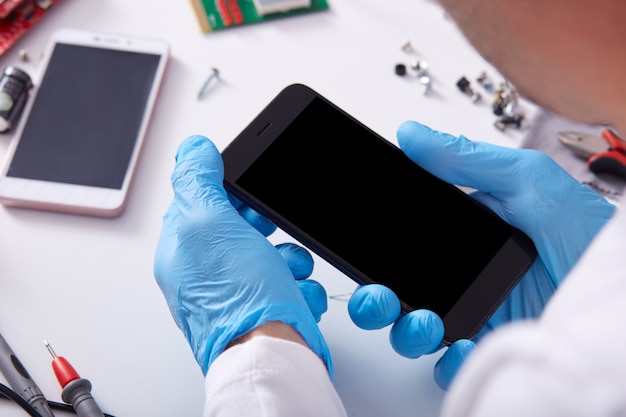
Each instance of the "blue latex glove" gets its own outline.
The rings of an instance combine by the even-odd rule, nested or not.
[[[555,290],[601,228],[613,214],[615,207],[590,188],[573,178],[548,156],[536,150],[506,148],[434,131],[416,122],[406,122],[398,128],[397,136],[400,147],[412,160],[430,172],[450,183],[476,190],[472,196],[498,214],[502,219],[526,233],[534,242],[539,256],[531,268],[478,335],[477,339],[502,323],[521,318],[537,317]],[[439,350],[443,335],[443,323],[437,315],[427,310],[415,311],[399,317],[400,307],[395,294],[385,287],[378,285],[368,285],[357,289],[348,303],[349,314],[358,326],[366,329],[381,328],[392,323],[390,341],[396,351],[405,357],[414,358]],[[446,389],[466,356],[474,349],[474,341],[462,340],[451,345],[444,353],[435,366],[434,377],[439,386]]]
[[[206,137],[192,136],[180,144],[172,177],[174,199],[164,217],[162,229],[155,256],[154,273],[176,323],[185,335],[204,374],[216,358],[230,342],[269,321],[278,321],[289,324],[297,330],[309,346],[325,363],[332,378],[332,366],[328,348],[315,320],[326,310],[326,297],[322,287],[313,281],[304,279],[312,272],[313,260],[309,252],[293,244],[272,245],[264,235],[276,229],[268,221],[235,199],[229,198],[223,186],[223,163],[219,151]]]

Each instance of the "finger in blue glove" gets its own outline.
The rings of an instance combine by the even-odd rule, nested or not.
[[[443,354],[438,360],[435,365],[434,372],[434,379],[438,386],[444,390],[448,390],[450,384],[456,374],[465,360],[476,347],[474,342],[466,339],[462,339],[455,342],[446,349]]]
[[[312,273],[314,265],[314,261],[312,256],[306,249],[293,243],[282,243],[275,246],[287,264],[296,280],[308,278]]]
[[[359,327],[367,330],[380,329],[393,323],[400,317],[401,309],[400,301],[394,292],[385,286],[378,284],[370,284],[357,287],[351,296],[348,303],[348,312],[353,322]]]
[[[393,325],[390,332],[390,342],[395,351],[401,355],[408,358],[417,358],[423,355],[432,353],[436,351],[441,347],[444,334],[444,327],[443,322],[439,316],[430,310],[421,309],[415,310],[403,315]]]
[[[328,310],[328,299],[327,294],[323,286],[317,281],[310,279],[305,280],[298,280],[296,283],[302,293],[309,308],[315,320],[319,323],[323,314]]]
[[[327,311],[328,305],[327,294],[322,285],[318,282],[309,278],[313,271],[314,261],[309,251],[302,247],[293,243],[283,243],[276,245],[276,248],[288,265],[297,284],[304,297],[307,304],[318,324],[323,314]]]

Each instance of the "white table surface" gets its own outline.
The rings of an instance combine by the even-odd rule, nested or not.
[[[43,345],[44,338],[94,384],[93,394],[105,412],[120,416],[200,416],[203,405],[203,377],[181,332],[175,325],[151,272],[162,216],[172,196],[169,179],[177,146],[187,135],[204,134],[223,148],[281,88],[294,81],[308,84],[390,140],[395,140],[395,128],[404,120],[413,119],[451,133],[513,147],[518,146],[524,130],[510,129],[503,133],[494,128],[488,93],[482,103],[474,104],[454,86],[461,76],[466,76],[480,92],[475,79],[484,69],[499,83],[503,79],[473,50],[434,0],[329,0],[329,11],[204,34],[200,30],[188,1],[146,0],[62,0],[0,60],[1,67],[12,64],[34,74],[43,47],[54,29],[65,26],[167,39],[171,46],[171,57],[150,127],[127,209],[118,219],[105,219],[0,207],[0,330],[49,400],[60,401],[60,389],[50,367],[51,358]],[[368,332],[356,328],[348,318],[345,301],[332,299],[321,323],[335,363],[335,384],[351,416],[437,416],[444,393],[433,383],[432,368],[438,355],[412,360],[399,357],[388,344],[388,329]],[[401,49],[403,40],[410,39],[421,60],[428,63],[434,83],[430,95],[424,96],[416,79],[401,78],[394,73],[395,63],[409,63],[416,58]],[[318,258],[313,277],[324,284],[329,295],[348,293],[354,288],[353,282]],[[199,102],[195,96],[213,66],[223,75]],[[0,415],[10,417],[27,415],[9,401],[0,401]],[[5,154],[11,135],[0,135],[0,158]],[[19,49],[26,49],[32,60],[24,63],[17,58]],[[272,238],[278,241],[290,239],[279,232]]]

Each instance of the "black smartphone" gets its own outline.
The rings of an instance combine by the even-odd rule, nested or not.
[[[225,168],[225,186],[228,191],[255,209],[297,240],[360,284],[380,283],[392,289],[401,300],[403,313],[418,309],[431,309],[443,319],[445,328],[444,344],[449,344],[459,339],[473,337],[503,301],[534,261],[536,250],[531,240],[457,187],[441,180],[414,163],[396,146],[305,85],[295,84],[283,89],[222,152]]]

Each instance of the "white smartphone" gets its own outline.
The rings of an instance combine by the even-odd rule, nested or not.
[[[55,31],[45,51],[38,72],[33,79],[34,86],[20,122],[11,140],[0,176],[0,202],[4,205],[106,217],[114,217],[123,212],[146,131],[169,56],[169,46],[165,41],[94,32],[67,28]]]

